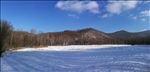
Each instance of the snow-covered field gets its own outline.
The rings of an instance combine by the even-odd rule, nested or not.
[[[128,45],[82,45],[73,45],[69,46],[50,46],[46,48],[33,49],[29,48],[23,49],[18,50],[7,53],[5,53],[3,57],[1,59],[1,72],[150,72],[150,45],[136,45],[132,46]]]
[[[35,48],[27,48],[16,50],[19,51],[80,51],[92,49],[106,48],[117,47],[121,47],[130,46],[132,45],[110,45],[106,44],[108,45],[74,45],[60,46],[50,46],[43,48],[37,48],[39,49]]]

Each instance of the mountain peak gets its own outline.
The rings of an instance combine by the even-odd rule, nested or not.
[[[85,28],[83,29],[78,30],[79,32],[83,32],[92,31],[99,31],[93,28]]]
[[[121,30],[116,32],[122,32],[127,33],[129,32],[125,30]]]

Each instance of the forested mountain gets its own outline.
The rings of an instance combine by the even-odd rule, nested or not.
[[[52,32],[36,34],[27,32],[19,31],[17,31],[13,32],[13,38],[12,43],[13,43],[15,47],[24,47],[41,46],[58,45],[77,45],[94,44],[150,44],[149,37],[150,39],[150,31],[136,32],[135,33],[124,31],[119,31],[112,33],[105,33],[92,28],[85,28],[85,29],[70,31],[72,30],[68,30],[60,32]]]
[[[13,32],[13,38],[12,43],[13,43],[15,47],[21,46],[25,47],[23,46],[41,46],[56,45],[77,45],[77,44],[79,45],[84,44],[82,45],[87,44],[106,44],[115,43],[115,42],[111,42],[114,41],[115,41],[113,38],[109,36],[104,33],[94,29],[90,28],[85,28],[87,29],[84,29],[73,31],[68,30],[60,32],[51,32],[45,33],[35,34],[21,31],[17,31]],[[117,41],[116,39],[116,43],[117,42]]]
[[[5,21],[2,21],[0,26],[1,30],[0,37],[1,41],[0,42],[1,52],[5,51],[5,49],[21,47],[34,47],[56,45],[84,45],[89,44],[87,45],[94,44],[150,44],[150,30],[145,31],[141,32],[128,32],[123,30],[112,33],[105,33],[92,28],[87,28],[79,30],[67,30],[60,32],[53,32],[41,33],[37,33],[37,34],[31,31],[32,32],[20,31],[14,31],[11,25],[9,25],[9,23]]]

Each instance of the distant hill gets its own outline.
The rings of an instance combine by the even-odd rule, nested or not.
[[[112,33],[108,33],[109,36],[117,38],[130,38],[143,37],[150,37],[150,30],[139,32],[129,32],[122,30],[120,31],[119,31]]]
[[[150,30],[138,32],[129,32],[123,30],[119,31],[112,33],[110,33],[106,34],[114,38],[122,41],[126,44],[126,43],[129,44],[150,44]]]

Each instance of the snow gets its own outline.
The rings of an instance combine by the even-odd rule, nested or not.
[[[51,46],[46,49],[41,48],[42,50],[41,52],[40,49],[35,49],[31,50],[30,48],[28,49],[22,49],[15,51],[5,53],[1,59],[1,72],[150,72],[150,45],[142,46],[132,46],[124,45],[126,46],[120,45],[121,46],[109,45],[102,45],[98,47],[94,47],[97,45],[89,45],[81,46],[77,45],[77,46],[72,45],[70,46]],[[58,47],[63,48],[58,50],[54,50],[50,49],[50,50],[48,49],[53,47],[55,48]],[[77,50],[83,47],[84,48],[86,49],[81,50]],[[70,51],[70,48],[68,51],[68,47],[72,47]],[[67,49],[65,50],[62,51],[62,50],[63,49]],[[76,50],[71,50],[73,49],[78,49]]]
[[[105,48],[120,47],[130,46],[132,45],[68,45],[66,46],[51,46],[40,48],[25,48],[17,50],[18,51],[81,51],[90,49],[94,49]]]

